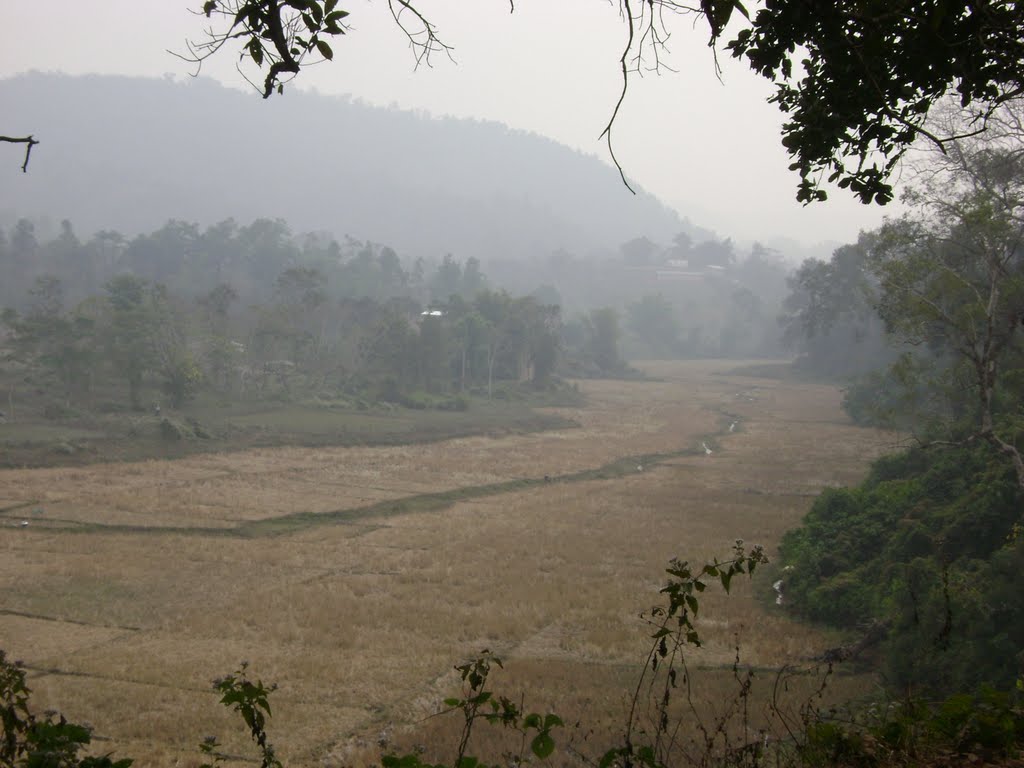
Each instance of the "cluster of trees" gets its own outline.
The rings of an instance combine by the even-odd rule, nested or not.
[[[575,312],[586,313],[604,306],[615,307],[620,317],[623,355],[631,359],[683,359],[697,357],[729,357],[740,358],[781,356],[786,353],[777,320],[786,291],[786,279],[791,269],[782,254],[756,243],[744,253],[730,239],[719,239],[706,232],[698,239],[680,231],[669,244],[661,244],[646,236],[630,239],[609,253],[584,258],[562,250],[519,263],[488,262],[488,274],[511,291],[529,293],[545,301],[558,302],[570,316]]]
[[[1024,537],[1020,535],[1024,502],[1024,343],[1024,113],[1020,104],[1010,104],[993,116],[989,134],[965,137],[912,170],[914,181],[906,196],[908,212],[837,252],[829,263],[807,263],[792,280],[787,332],[800,343],[808,365],[820,371],[845,374],[870,371],[852,384],[846,395],[846,409],[861,422],[900,426],[914,435],[914,449],[879,461],[860,488],[827,492],[816,502],[802,527],[786,536],[781,552],[791,568],[786,595],[797,614],[850,627],[872,620],[889,629],[885,655],[891,682],[944,693],[987,682],[1009,687],[1024,671]],[[846,362],[828,349],[842,344]]]
[[[0,227],[0,266],[6,278],[0,285],[0,305],[24,309],[27,295],[37,277],[49,275],[64,277],[69,300],[77,301],[101,291],[104,285],[117,275],[129,273],[188,298],[195,298],[210,286],[229,282],[243,301],[268,299],[275,291],[277,277],[287,267],[299,264],[317,269],[329,280],[331,297],[367,297],[381,300],[405,295],[422,303],[447,300],[453,293],[469,297],[486,286],[478,258],[470,257],[463,265],[448,255],[439,266],[426,264],[422,258],[406,265],[393,248],[347,237],[340,243],[330,235],[317,232],[296,237],[282,219],[258,219],[244,226],[230,218],[203,229],[194,223],[171,219],[158,230],[129,238],[114,230],[100,230],[84,241],[78,237],[71,222],[63,220],[56,235],[40,242],[34,222],[21,218],[6,233]]]
[[[0,267],[16,278],[6,288],[24,292],[2,314],[7,373],[49,395],[54,412],[124,399],[135,410],[161,401],[178,408],[205,388],[226,396],[289,397],[302,393],[334,392],[423,406],[466,407],[462,396],[474,391],[492,396],[495,381],[508,380],[549,387],[561,358],[568,358],[577,374],[621,373],[618,319],[614,310],[597,310],[563,327],[560,308],[531,296],[517,298],[489,288],[478,259],[460,262],[448,255],[430,272],[420,259],[407,268],[391,247],[307,235],[299,245],[282,222],[261,220],[240,228],[229,220],[200,232],[196,226],[173,221],[157,231],[128,240],[104,231],[82,244],[67,221],[54,239],[38,243],[31,223],[22,220],[0,242]]]
[[[808,259],[787,279],[789,293],[783,303],[780,315],[784,343],[798,354],[794,365],[808,374],[841,379],[853,379],[890,364],[898,353],[873,303],[877,281],[868,269],[867,258],[876,236],[863,232],[857,242],[837,248],[830,260]]]
[[[802,526],[785,535],[780,556],[792,569],[785,576],[785,600],[799,616],[857,632],[873,626],[887,631],[881,663],[888,684],[896,689],[940,695],[973,690],[983,683],[1009,690],[1021,674],[1024,655],[1024,538],[1020,534],[1021,494],[1012,468],[983,443],[938,450],[918,448],[879,460],[859,488],[826,490],[816,501]]]
[[[630,334],[624,345],[626,351],[639,357],[678,358],[707,357],[774,357],[784,354],[784,347],[777,321],[790,269],[780,254],[757,243],[741,258],[731,240],[709,239],[695,244],[685,233],[679,233],[670,247],[649,249],[645,261],[637,261],[636,240],[621,247],[624,263],[655,268],[659,285],[653,293],[648,287],[640,297],[626,305],[626,326]]]
[[[176,220],[132,238],[104,229],[83,240],[66,219],[50,237],[39,236],[32,221],[22,219],[0,233],[0,297],[9,354],[66,408],[124,399],[135,409],[155,400],[179,406],[203,389],[253,397],[284,396],[337,389],[367,398],[415,401],[410,392],[449,398],[475,389],[492,394],[494,380],[528,381],[539,388],[550,384],[556,368],[576,376],[627,375],[624,357],[765,356],[781,351],[775,316],[785,282],[785,266],[779,255],[758,246],[741,259],[730,241],[710,238],[696,244],[682,233],[666,248],[644,238],[627,242],[597,269],[592,261],[555,253],[542,267],[495,265],[520,299],[495,289],[475,256],[462,262],[449,255],[435,263],[404,259],[389,246],[315,233],[296,236],[282,220],[258,219],[244,226],[229,219],[207,227]],[[576,311],[563,319],[563,290],[575,296]],[[665,268],[686,273],[685,280],[660,280]]]

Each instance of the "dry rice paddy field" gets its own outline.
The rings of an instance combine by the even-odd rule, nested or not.
[[[277,683],[270,735],[286,765],[348,765],[377,760],[375,739],[382,730],[399,750],[425,743],[430,759],[449,757],[452,730],[429,716],[458,686],[452,667],[486,646],[507,660],[493,684],[540,711],[553,710],[602,730],[621,722],[628,691],[641,663],[645,634],[637,613],[655,603],[665,564],[673,556],[696,561],[727,553],[735,538],[764,544],[770,554],[824,486],[858,482],[871,458],[892,447],[893,436],[851,426],[839,409],[840,393],[832,386],[739,376],[730,362],[646,364],[653,381],[583,381],[588,405],[559,412],[581,424],[576,429],[395,447],[278,448],[159,461],[0,472],[0,647],[26,664],[38,708],[52,707],[94,726],[99,750],[136,758],[136,765],[198,765],[197,742],[216,732],[233,755],[247,752],[243,730],[217,703],[209,682],[247,659],[255,676]],[[690,661],[706,673],[695,694],[713,700],[728,674],[738,634],[744,662],[765,670],[805,661],[835,639],[793,622],[756,595],[768,587],[756,580],[723,597],[709,589],[699,623],[706,645]]]

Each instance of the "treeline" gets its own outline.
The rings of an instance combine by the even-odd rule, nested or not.
[[[785,604],[797,615],[883,638],[881,660],[888,682],[899,689],[947,695],[986,684],[1008,689],[1024,675],[1024,422],[1024,250],[1020,246],[1024,213],[1024,159],[1019,106],[1006,106],[990,134],[960,139],[948,155],[933,156],[915,177],[907,213],[835,252],[831,260],[806,262],[791,280],[784,321],[806,371],[847,380],[844,407],[858,423],[897,428],[912,436],[913,449],[879,460],[861,487],[826,491],[816,502],[801,527],[785,536],[783,547]]]
[[[558,305],[489,289],[476,258],[462,263],[448,256],[430,270],[421,260],[406,267],[392,248],[310,235],[297,242],[282,222],[260,220],[242,228],[229,221],[201,231],[195,226],[172,221],[156,232],[128,240],[104,231],[81,243],[65,221],[57,238],[37,243],[31,223],[21,220],[0,243],[0,268],[15,279],[4,283],[7,302],[0,345],[8,378],[49,397],[48,409],[125,405],[138,409],[163,402],[177,408],[204,390],[231,397],[284,398],[325,392],[350,395],[361,401],[390,401],[418,407],[465,408],[468,394],[494,395],[495,382],[508,381],[543,388],[553,385],[557,365],[569,365],[575,373],[617,373],[625,369],[618,351],[619,321],[612,310],[598,310],[564,325]]]
[[[441,264],[429,265],[421,258],[405,265],[395,250],[387,246],[346,238],[341,242],[326,233],[312,233],[296,236],[282,219],[258,219],[245,226],[228,219],[203,229],[197,224],[172,219],[159,229],[130,238],[114,230],[99,230],[86,241],[79,238],[71,222],[64,219],[54,237],[40,241],[34,222],[21,218],[5,233],[0,227],[0,266],[6,278],[0,284],[0,306],[26,310],[29,293],[37,277],[56,276],[63,281],[67,299],[73,303],[103,292],[105,284],[118,275],[130,274],[146,282],[163,285],[170,293],[193,300],[217,285],[230,284],[242,303],[270,300],[277,289],[277,277],[289,267],[315,268],[325,279],[324,293],[330,298],[369,298],[380,300],[406,296],[423,304],[447,300],[453,293],[470,297],[485,286],[479,260],[471,258],[461,265],[449,256]]]
[[[570,313],[605,306],[614,307],[621,317],[623,354],[630,359],[686,359],[698,357],[780,357],[787,354],[778,322],[791,268],[782,254],[757,243],[745,250],[710,233],[700,233],[697,239],[682,231],[666,244],[642,236],[625,242],[600,258],[584,258],[563,250],[515,263],[502,261],[488,262],[488,271],[500,285],[515,293],[528,293],[559,302]]]

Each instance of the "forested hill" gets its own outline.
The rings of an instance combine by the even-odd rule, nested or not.
[[[4,134],[34,134],[42,143],[33,152],[28,174],[19,173],[20,149],[8,149],[3,156],[9,172],[0,174],[0,221],[44,216],[55,223],[70,218],[79,232],[113,228],[128,234],[152,230],[172,217],[207,224],[230,217],[245,221],[261,217],[286,219],[295,231],[324,230],[389,244],[404,254],[514,257],[562,248],[582,253],[594,248],[610,248],[639,235],[665,241],[688,225],[649,194],[630,195],[609,165],[550,140],[493,123],[430,116],[295,91],[269,101],[201,79],[189,81],[32,73],[0,81]]]

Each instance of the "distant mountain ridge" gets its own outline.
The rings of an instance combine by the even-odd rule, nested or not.
[[[692,226],[649,194],[631,195],[608,164],[547,139],[496,123],[426,116],[413,112],[375,107],[345,99],[293,91],[270,101],[202,79],[187,82],[114,76],[32,73],[0,80],[1,131],[8,135],[34,134],[42,143],[34,150],[28,174],[21,174],[19,148],[4,150],[0,179],[0,217],[70,218],[79,234],[114,228],[128,235],[157,228],[171,217],[206,225],[231,217],[244,222],[260,217],[285,219],[295,232],[322,231],[389,244],[404,255],[515,258],[563,249],[581,254],[614,248],[637,235],[664,242]]]

